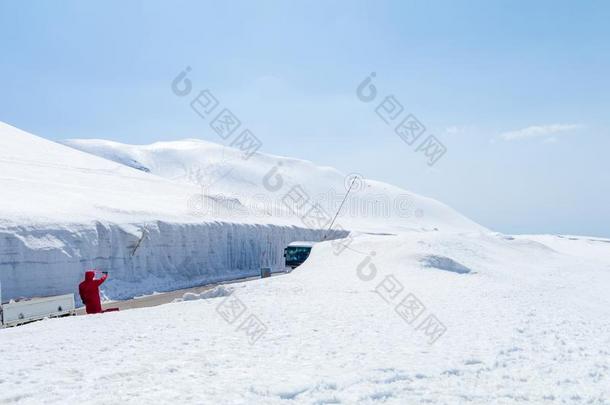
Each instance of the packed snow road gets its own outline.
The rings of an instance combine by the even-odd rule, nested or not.
[[[359,237],[345,250],[337,254],[332,243],[317,244],[308,262],[289,275],[218,287],[178,303],[115,313],[50,320],[0,332],[0,402],[31,404],[123,403],[318,404],[428,403],[437,404],[608,404],[610,392],[610,299],[605,291],[610,282],[610,254],[606,243],[584,239],[568,240],[551,236],[513,237],[491,234],[448,234],[429,232],[393,236]]]
[[[187,294],[197,295],[213,289],[221,285],[225,285],[229,284],[238,283],[259,279],[261,277],[250,277],[226,282],[221,284],[217,283],[183,289],[179,289],[174,291],[156,293],[142,296],[127,300],[109,301],[102,302],[102,309],[117,308],[120,310],[124,310],[142,308],[153,307],[174,302],[181,299]],[[82,307],[76,310],[78,315],[84,315],[86,310]],[[271,277],[275,277],[287,273],[273,273]]]

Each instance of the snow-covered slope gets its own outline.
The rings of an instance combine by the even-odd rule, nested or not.
[[[246,160],[239,151],[196,140],[162,143],[140,147],[123,145],[105,141],[68,141],[70,147],[35,136],[0,122],[0,188],[3,194],[0,200],[0,280],[3,300],[26,296],[61,294],[74,291],[85,268],[97,268],[110,271],[111,279],[103,288],[109,298],[123,298],[160,289],[169,289],[256,274],[262,266],[283,269],[283,248],[293,240],[318,240],[346,235],[347,231],[366,232],[386,232],[439,230],[447,232],[477,232],[485,229],[443,204],[388,185],[368,180],[357,185],[336,224],[345,230],[325,235],[328,222],[345,194],[345,177],[333,169],[318,167],[309,162],[258,154]],[[309,201],[296,207],[284,203],[294,198],[295,185],[309,195]],[[318,216],[310,209],[319,202],[327,214]],[[95,153],[84,153],[75,147]]]
[[[329,242],[317,245],[307,263],[289,275],[223,287],[197,300],[151,308],[62,320],[52,320],[0,332],[0,402],[45,403],[324,404],[608,404],[610,399],[610,299],[606,291],[610,281],[610,259],[607,254],[590,258],[589,252],[607,248],[608,240],[572,240],[549,236],[542,241],[487,234],[460,235],[440,232],[410,232],[395,236],[361,235],[340,255]],[[252,315],[263,325],[259,331],[250,325]],[[430,320],[437,319],[443,326],[431,327]]]
[[[283,249],[287,243],[296,240],[319,240],[325,235],[325,230],[308,228],[295,217],[275,217],[256,211],[256,207],[240,207],[240,216],[234,216],[235,205],[225,199],[210,195],[202,196],[197,186],[173,181],[82,152],[35,136],[5,124],[0,124],[0,258],[0,280],[3,301],[19,297],[41,296],[74,292],[87,267],[110,271],[111,279],[104,288],[104,293],[111,298],[127,297],[159,289],[169,289],[256,274],[262,265],[277,269],[283,268]],[[203,215],[192,211],[192,201],[203,202],[210,209]],[[346,234],[339,232],[328,236]]]
[[[161,220],[192,223],[202,221],[189,210],[189,201],[200,192],[198,187],[184,183],[175,182],[67,147],[30,134],[0,122],[0,184],[4,197],[0,201],[0,219],[4,224],[25,225],[35,223],[80,223],[88,221],[110,221],[120,223]],[[230,207],[211,197],[205,202],[213,207],[204,220],[230,220],[233,216]],[[285,220],[251,212],[239,218],[243,222],[296,224],[294,218]]]
[[[257,153],[245,160],[242,151],[217,144],[195,139],[169,142],[159,142],[149,145],[129,145],[103,140],[74,139],[63,141],[65,145],[179,182],[201,186],[206,193],[237,199],[245,206],[269,213],[276,217],[292,216],[281,200],[295,186],[300,186],[310,199],[322,207],[327,216],[334,216],[351,184],[351,177],[329,167],[321,167],[307,161]],[[483,227],[475,223],[438,201],[415,194],[391,185],[368,179],[360,179],[355,182],[338,220],[341,225],[351,229],[376,232],[401,231],[407,230],[482,231]],[[306,214],[307,208],[298,213]]]

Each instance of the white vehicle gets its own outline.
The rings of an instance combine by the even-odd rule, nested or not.
[[[56,296],[34,298],[17,301],[13,301],[6,303],[2,303],[1,296],[1,284],[0,287],[0,327],[8,327],[15,326],[39,320],[49,317],[57,317],[75,315],[75,305],[74,294],[68,294]]]

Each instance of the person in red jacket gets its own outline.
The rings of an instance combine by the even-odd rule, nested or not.
[[[85,272],[85,280],[79,284],[79,293],[82,301],[85,305],[87,314],[103,313],[102,309],[99,291],[99,286],[108,278],[108,272],[103,272],[102,278],[95,280],[95,272],[96,271],[90,270]]]

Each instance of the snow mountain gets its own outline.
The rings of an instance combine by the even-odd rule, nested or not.
[[[290,241],[331,239],[353,233],[382,233],[406,231],[482,232],[483,228],[441,203],[383,183],[367,180],[356,182],[333,231],[327,234],[328,225],[345,194],[350,178],[331,168],[315,166],[312,162],[259,154],[245,160],[239,151],[199,140],[162,142],[147,146],[129,146],[106,141],[70,141],[55,143],[5,124],[0,124],[0,185],[4,197],[0,201],[0,276],[4,300],[22,297],[51,295],[74,292],[84,270],[94,268],[110,271],[112,277],[103,290],[108,298],[125,298],[158,290],[166,290],[258,274],[261,266],[283,271],[283,249]]]
[[[43,321],[0,332],[0,403],[72,403],[367,404],[610,404],[610,297],[610,239],[557,235],[504,235],[487,230],[439,202],[372,180],[360,181],[337,222],[344,230],[330,235],[287,201],[300,202],[290,191],[296,187],[327,211],[334,211],[335,194],[343,195],[353,178],[309,162],[260,154],[245,160],[238,151],[194,139],[135,147],[104,141],[68,141],[57,144],[2,124],[0,130],[0,231],[0,279],[5,298],[71,292],[87,266],[110,270],[111,278],[104,286],[105,297],[116,298],[256,274],[261,265],[280,268],[283,248],[289,241],[332,239],[316,244],[308,261],[290,274],[223,286],[158,307]],[[381,209],[372,203],[383,195],[402,203]]]

